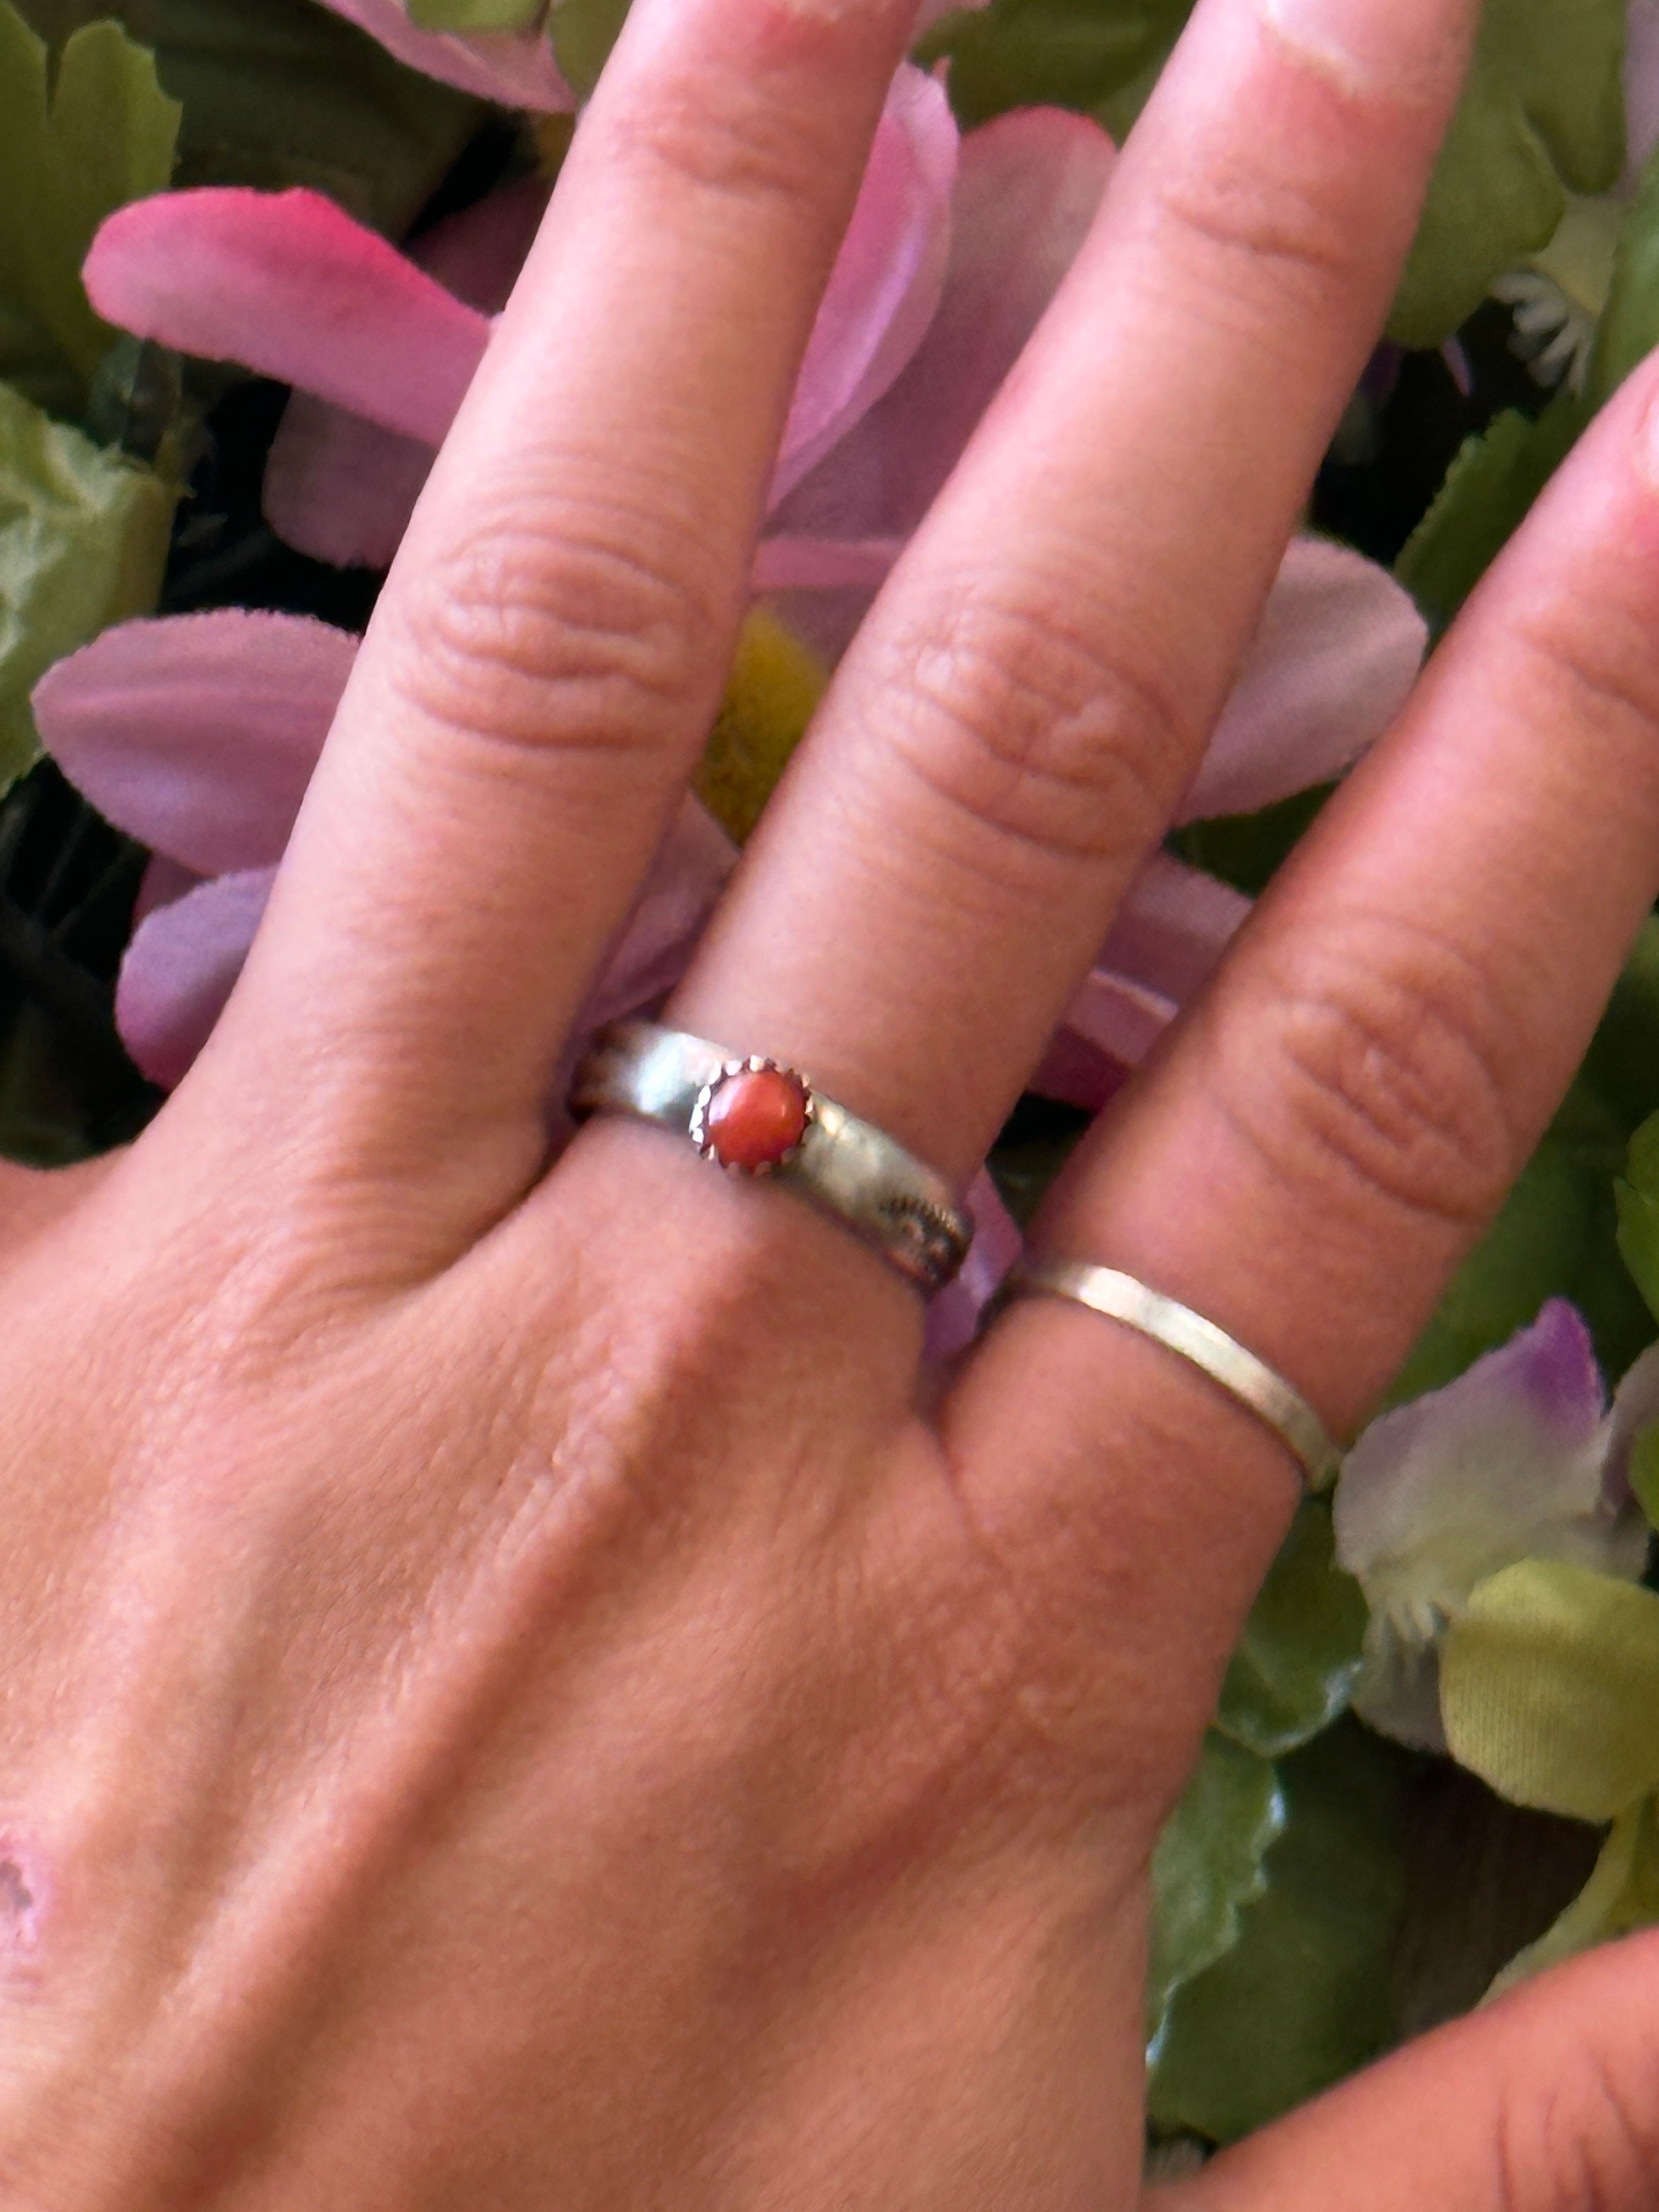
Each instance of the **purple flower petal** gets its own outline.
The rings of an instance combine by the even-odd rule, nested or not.
[[[661,1000],[678,984],[738,858],[738,848],[697,799],[685,797],[647,876],[643,893],[613,951],[580,1024],[587,1030],[629,1016]]]
[[[1427,629],[1411,599],[1385,570],[1344,546],[1311,537],[1292,542],[1269,599],[1261,629],[1178,817],[1181,822],[1253,811],[1340,775],[1388,729],[1411,694],[1426,649]]]
[[[268,865],[280,858],[356,655],[357,639],[310,618],[236,609],[127,623],[111,630],[47,672],[33,696],[41,740],[74,783],[112,823],[203,877]]]
[[[488,346],[490,322],[323,196],[301,188],[274,196],[238,187],[166,193],[118,210],[100,228],[84,267],[88,291],[100,314],[115,325],[198,357],[235,362],[341,404],[404,436],[441,444]]]
[[[1212,975],[1250,910],[1250,902],[1212,876],[1157,854],[1136,878],[1104,943],[1096,967],[1068,1007],[1064,1023],[1032,1085],[1039,1093],[1098,1112],[1120,1086],[1127,1072],[1139,1066],[1164,1030]]]
[[[196,1060],[228,1001],[263,918],[276,872],[271,868],[222,876],[152,914],[140,926],[130,944],[117,986],[117,1027],[129,1054],[147,1079],[166,1089],[175,1087]]]
[[[204,879],[200,874],[163,855],[152,855],[145,870],[135,904],[133,928],[163,907],[175,903],[200,885]]]
[[[1360,1580],[1373,1612],[1365,1666],[1356,1696],[1357,1708],[1374,1724],[1407,1741],[1440,1747],[1432,1658],[1439,1634],[1461,1614],[1476,1583],[1526,1557],[1571,1560],[1614,1575],[1639,1573],[1646,1534],[1603,1501],[1603,1468],[1609,1437],[1603,1385],[1588,1330],[1575,1307],[1559,1298],[1544,1306],[1536,1322],[1447,1387],[1384,1415],[1366,1431],[1345,1462],[1334,1507],[1338,1560]]]
[[[290,398],[268,459],[264,492],[265,517],[284,542],[309,556],[340,566],[388,567],[396,554],[435,458],[435,449],[301,391]],[[546,181],[532,176],[502,187],[474,206],[436,225],[409,248],[410,258],[465,304],[492,314],[504,307],[536,234],[549,198]]]
[[[957,1279],[933,1299],[927,1312],[927,1356],[936,1362],[954,1358],[973,1343],[985,1308],[998,1291],[1023,1250],[1021,1235],[988,1171],[982,1169],[968,1191],[966,1205],[975,1224],[975,1238],[966,1262]]]
[[[772,491],[776,504],[891,386],[921,343],[940,301],[950,252],[952,195],[960,142],[942,84],[909,65],[897,72],[878,131],[860,192],[817,318],[792,404]]]
[[[502,106],[563,113],[574,109],[574,96],[559,74],[548,38],[542,28],[520,33],[486,33],[469,37],[422,30],[412,23],[399,0],[323,0],[325,4],[373,36],[398,59],[422,73]]]
[[[339,568],[390,568],[437,457],[434,447],[404,437],[306,392],[295,392],[289,401],[268,458],[263,495],[264,517],[281,540],[301,553]]]

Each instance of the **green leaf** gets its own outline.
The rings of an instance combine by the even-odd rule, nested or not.
[[[1565,212],[1568,191],[1591,196],[1611,189],[1624,162],[1625,139],[1621,76],[1625,39],[1625,0],[1487,0],[1470,78],[1439,158],[1424,217],[1390,323],[1390,335],[1406,346],[1433,347],[1449,337],[1480,305],[1494,277],[1549,241]]]
[[[1413,596],[1436,635],[1443,633],[1522,522],[1590,418],[1586,404],[1564,389],[1535,422],[1513,409],[1499,415],[1483,434],[1467,441],[1452,464],[1439,494],[1401,552],[1394,573]]]
[[[1207,1735],[1194,1776],[1160,1837],[1152,1860],[1153,1917],[1147,1996],[1148,2037],[1156,2045],[1175,1990],[1222,1958],[1237,1939],[1241,1908],[1264,1889],[1263,1857],[1284,1825],[1284,1807],[1277,1775],[1270,1764],[1212,1732]]]
[[[1186,824],[1171,832],[1167,844],[1176,856],[1218,877],[1252,898],[1259,896],[1326,804],[1336,787],[1325,785],[1307,789],[1252,815],[1214,817]]]
[[[28,703],[29,691],[48,666],[110,625],[153,608],[165,566],[175,493],[161,477],[47,417],[10,388],[0,384],[0,787],[9,784],[37,757],[39,748]]]
[[[540,22],[546,10],[545,0],[408,0],[410,19],[422,28],[465,35],[528,30]]]
[[[949,56],[951,101],[965,127],[972,127],[1018,106],[1054,104],[1102,116],[1132,88],[1144,88],[1160,67],[1186,20],[1191,0],[994,0],[987,9],[946,17],[921,44],[921,58],[929,63]],[[1121,131],[1127,116],[1113,117]]]
[[[1325,1501],[1310,1498],[1302,1505],[1253,1609],[1224,1682],[1216,1727],[1233,1741],[1269,1759],[1297,1748],[1333,1723],[1344,1710],[1360,1664],[1368,1613],[1358,1583],[1335,1565],[1330,1508]]]
[[[556,0],[550,20],[556,56],[567,83],[583,99],[592,94],[628,13],[629,0]]]
[[[1659,159],[1658,155],[1645,167],[1636,197],[1626,216],[1615,248],[1612,281],[1607,301],[1597,326],[1587,386],[1594,404],[1601,405],[1659,342]]]
[[[1441,1649],[1441,1710],[1453,1756],[1511,1802],[1590,1821],[1609,1820],[1659,1787],[1659,1595],[1564,1561],[1528,1559],[1502,1571],[1475,1588],[1463,1619],[1449,1631]]]
[[[1495,1980],[1488,1996],[1493,1998],[1526,1979],[1594,1946],[1659,1922],[1659,1808],[1651,1797],[1621,1814],[1613,1825],[1586,1887],[1545,1935],[1518,1954]]]
[[[243,185],[271,191],[307,185],[331,197],[363,222],[399,239],[445,177],[486,112],[482,104],[398,63],[376,41],[314,0],[22,0],[23,12],[48,38],[59,39],[91,17],[118,16],[132,35],[154,49],[162,88],[184,106],[177,185]]]
[[[1281,1770],[1286,1824],[1265,1859],[1266,1888],[1241,1911],[1238,1941],[1216,1964],[1176,1991],[1150,2067],[1150,2116],[1158,2129],[1230,2141],[1267,2122],[1370,2060],[1394,2033],[1388,1964],[1406,1894],[1401,1839],[1402,1779],[1410,1760],[1353,1723],[1344,1723],[1286,1761]]]
[[[1606,1104],[1628,1139],[1659,1106],[1659,919],[1650,916],[1642,927],[1613,993],[1582,1067],[1583,1079]]]
[[[1659,1112],[1638,1127],[1630,1143],[1625,1177],[1616,1186],[1619,1250],[1650,1311],[1659,1317]]]
[[[91,379],[117,337],[94,313],[81,281],[81,266],[100,221],[121,204],[165,189],[173,171],[180,110],[161,92],[152,58],[110,21],[78,29],[64,46],[53,78],[47,49],[8,0],[0,0],[0,377],[17,381],[33,398],[70,414],[81,411]]]

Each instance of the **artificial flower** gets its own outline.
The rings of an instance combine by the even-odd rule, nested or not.
[[[386,564],[401,538],[426,470],[408,465],[407,445],[421,447],[429,465],[490,340],[491,316],[422,268],[314,191],[263,194],[241,188],[204,188],[135,202],[96,237],[83,272],[88,293],[108,321],[185,353],[240,363],[344,413],[343,422],[311,410],[279,445],[276,507],[285,535],[303,551]],[[807,349],[782,442],[774,497],[781,498],[890,386],[930,327],[945,279],[959,138],[941,85],[908,66],[896,75],[878,127],[862,189]],[[492,216],[477,216],[448,239],[446,274],[489,307],[502,303],[499,270],[473,268],[468,246]],[[349,461],[354,440],[367,440],[368,455]],[[388,435],[402,442],[382,474]]]
[[[1620,1384],[1611,1410],[1587,1328],[1575,1307],[1559,1298],[1546,1304],[1534,1322],[1443,1389],[1387,1413],[1366,1430],[1345,1461],[1334,1503],[1338,1562],[1359,1580],[1372,1614],[1354,1705],[1373,1725],[1409,1744],[1444,1751],[1438,1659],[1443,1638],[1463,1620],[1475,1589],[1521,1560],[1564,1562],[1627,1582],[1641,1575],[1648,1548],[1648,1527],[1628,1488],[1627,1462],[1633,1436],[1659,1416],[1659,1346],[1642,1357]]]
[[[1054,109],[1016,112],[958,141],[940,87],[908,68],[896,78],[856,211],[809,348],[789,416],[755,576],[792,626],[832,664],[951,471],[1068,270],[1097,211],[1115,155],[1097,125]],[[128,207],[102,228],[87,266],[88,289],[109,319],[183,351],[235,359],[299,387],[267,473],[267,509],[289,541],[323,558],[390,562],[426,471],[489,337],[488,307],[500,303],[534,227],[535,199],[520,185],[433,234],[420,268],[314,194],[173,193]],[[1427,634],[1408,597],[1380,569],[1348,549],[1304,538],[1288,555],[1258,646],[1181,819],[1246,810],[1339,775],[1388,726],[1415,679]],[[1267,745],[1281,766],[1264,781]]]

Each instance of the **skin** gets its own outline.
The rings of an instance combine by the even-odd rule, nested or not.
[[[129,1155],[58,1183],[9,1174],[0,1278],[4,1699],[0,1705],[0,2193],[10,2212],[871,2208],[1111,2212],[1140,2198],[1140,2011],[1149,1849],[1193,1759],[1228,1650],[1297,1495],[1285,1454],[1244,1413],[1153,1345],[1051,1300],[1005,1316],[930,1414],[916,1411],[921,1308],[878,1259],[784,1194],[728,1183],[657,1131],[605,1121],[545,1172],[541,1106],[568,1029],[691,766],[720,688],[786,399],[907,21],[899,0],[639,0],[524,282],[389,586],[241,991],[193,1076]],[[848,661],[672,1011],[684,1024],[791,1060],[957,1174],[979,1159],[1194,764],[1407,245],[1468,35],[1464,0],[1203,0],[1066,290]],[[1084,1149],[1040,1229],[1044,1247],[1127,1267],[1234,1328],[1350,1430],[1395,1368],[1561,1093],[1659,877],[1659,380],[1644,372],[1607,411],[1372,756],[1263,903],[1215,988]],[[1659,2193],[1659,1947],[1639,1939],[1581,1961],[1382,2065],[1147,2203],[1159,2212],[1634,2212]]]

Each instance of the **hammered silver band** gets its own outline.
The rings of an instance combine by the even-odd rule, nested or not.
[[[692,1142],[702,1154],[741,1174],[769,1174],[854,1231],[908,1279],[930,1294],[945,1287],[960,1270],[972,1241],[974,1224],[949,1182],[879,1129],[815,1089],[803,1074],[761,1058],[737,1055],[713,1041],[636,1020],[603,1030],[576,1073],[571,1103],[578,1113],[617,1112],[649,1121]],[[780,1158],[755,1166],[722,1163],[710,1129],[720,1091],[748,1077],[774,1075],[799,1087],[805,1122],[799,1139]]]
[[[1051,1296],[1071,1300],[1149,1337],[1197,1368],[1274,1433],[1299,1465],[1310,1493],[1324,1490],[1335,1479],[1342,1455],[1313,1407],[1289,1382],[1217,1325],[1190,1309],[1116,1270],[1082,1262],[1025,1261],[1017,1269],[1009,1287],[1013,1295]]]

